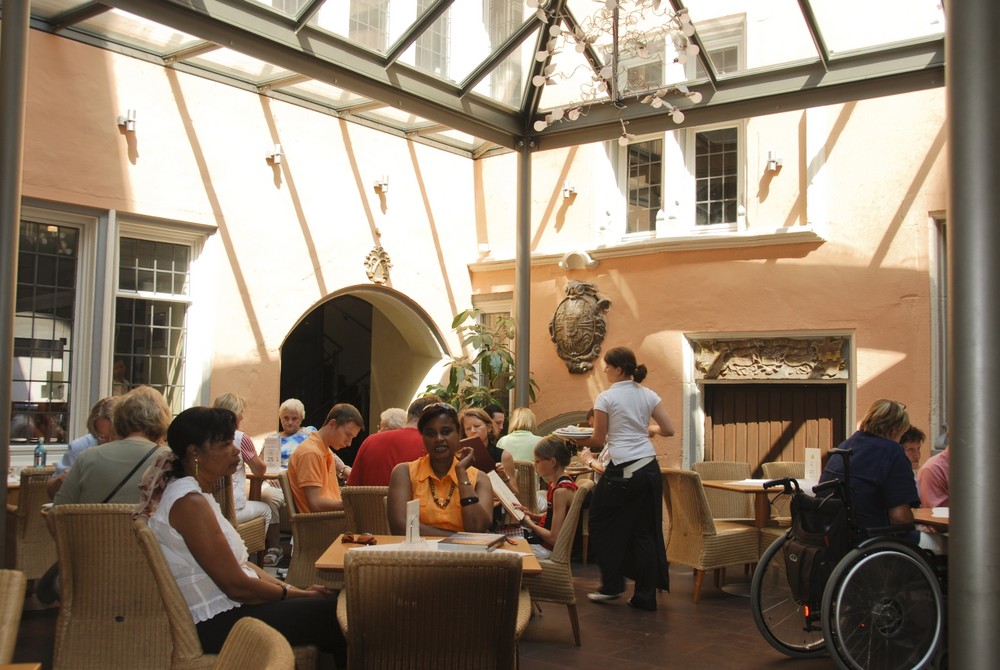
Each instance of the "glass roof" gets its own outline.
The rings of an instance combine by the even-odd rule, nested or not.
[[[683,109],[689,124],[714,122],[767,112],[761,101],[780,98],[800,107],[871,95],[870,80],[882,78],[893,92],[944,85],[944,9],[938,0],[620,0],[616,11],[592,0],[104,0],[32,0],[32,27],[127,53],[188,72],[203,74],[285,100],[306,104],[433,145],[477,157],[497,147],[514,148],[519,138],[534,135],[542,149],[616,137],[624,119],[647,132],[674,127],[667,110]]]

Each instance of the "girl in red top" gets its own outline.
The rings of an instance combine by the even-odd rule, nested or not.
[[[523,507],[518,507],[526,514],[521,524],[532,533],[535,539],[529,538],[533,551],[539,559],[546,559],[550,557],[560,529],[568,511],[577,487],[574,479],[565,474],[564,469],[570,462],[572,454],[565,441],[553,435],[549,435],[538,442],[534,449],[534,467],[539,476],[548,481],[547,506],[545,514],[535,514]]]

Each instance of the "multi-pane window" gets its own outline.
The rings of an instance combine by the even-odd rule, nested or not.
[[[487,32],[489,38],[491,51],[496,51],[504,41],[518,29],[523,21],[524,5],[521,0],[483,0]],[[513,107],[519,107],[521,103],[522,64],[518,57],[507,57],[490,74],[490,97]]]
[[[351,0],[348,37],[360,45],[381,53],[385,52],[388,48],[389,0]]]
[[[733,224],[737,223],[738,195],[738,133],[736,128],[723,128],[714,130],[698,132],[695,137],[695,183],[696,225]]]
[[[175,414],[184,408],[184,376],[188,305],[190,301],[189,283],[191,247],[187,245],[123,237],[120,241],[118,291],[116,301],[114,355],[115,377],[112,381],[113,392],[121,392],[140,384],[150,385],[161,392]]]
[[[416,41],[415,64],[421,70],[432,73],[443,78],[447,78],[449,62],[450,38],[450,8],[426,29]],[[435,4],[435,0],[418,0],[418,15],[422,16],[425,11]]]
[[[20,230],[17,276],[12,391],[12,420],[10,434],[12,443],[31,441],[41,437],[50,442],[66,442],[70,405],[71,367],[76,300],[79,228],[23,220]]]
[[[657,213],[661,207],[663,168],[663,139],[653,139],[628,145],[628,162],[627,195],[628,206],[626,233],[632,233],[654,231]]]

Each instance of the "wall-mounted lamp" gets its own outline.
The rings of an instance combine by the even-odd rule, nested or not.
[[[769,172],[778,172],[782,167],[783,163],[782,159],[779,158],[775,152],[768,151],[768,159],[766,165],[766,170]]]
[[[134,133],[136,129],[136,110],[132,109],[128,109],[126,113],[117,117],[117,125],[123,127],[126,132]]]
[[[283,155],[282,150],[280,143],[275,143],[273,149],[265,153],[265,158],[273,164],[277,165],[281,164]]]
[[[569,199],[575,195],[576,191],[575,187],[569,185],[565,181],[562,190],[562,195],[564,199]]]
[[[375,191],[380,194],[383,195],[387,194],[389,186],[389,180],[387,175],[384,175],[376,181],[374,185]]]

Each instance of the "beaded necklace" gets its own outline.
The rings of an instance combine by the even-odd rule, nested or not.
[[[429,478],[428,481],[431,495],[434,502],[439,508],[443,509],[447,508],[457,487],[453,481],[451,484],[450,490],[447,496],[443,501],[438,498],[436,494],[436,490],[433,478]]]

